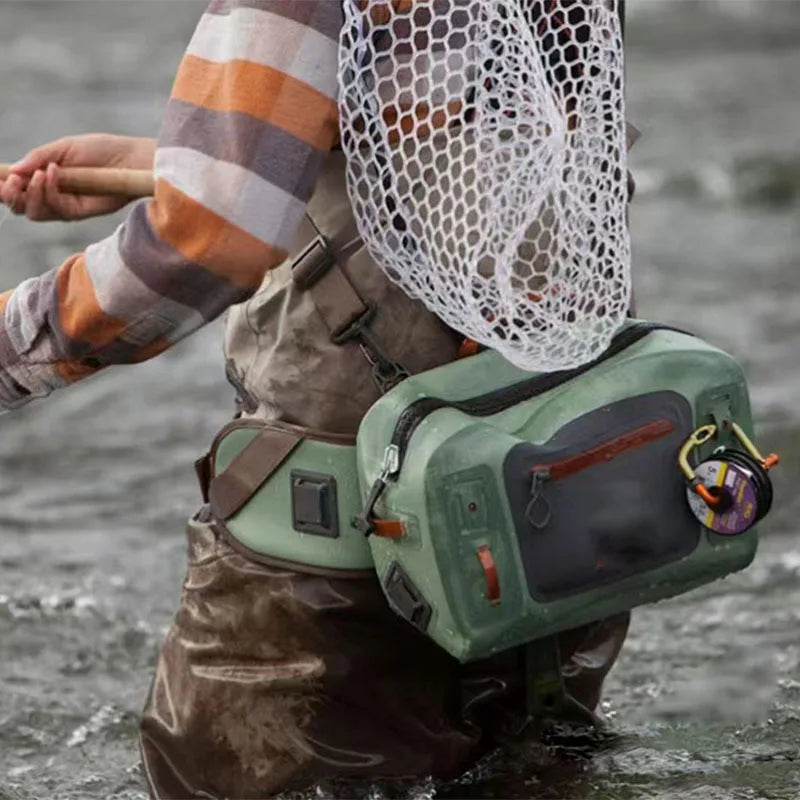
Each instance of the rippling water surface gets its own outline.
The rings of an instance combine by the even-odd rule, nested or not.
[[[630,117],[645,133],[631,157],[639,188],[632,215],[639,314],[690,328],[737,354],[748,368],[763,446],[781,450],[785,462],[776,475],[778,498],[755,563],[745,572],[669,602],[637,611],[628,643],[608,685],[604,708],[616,735],[589,748],[539,747],[489,759],[456,785],[369,789],[371,797],[506,797],[747,799],[800,797],[800,543],[796,486],[800,468],[800,3],[795,0],[629,0],[628,56]],[[46,798],[145,798],[136,749],[136,722],[157,645],[177,600],[183,565],[182,524],[198,500],[190,464],[230,415],[231,397],[223,377],[218,324],[149,364],[116,370],[0,420],[0,800]],[[32,145],[65,133],[92,130],[153,134],[178,59],[204,4],[194,2],[0,2],[0,160],[11,160]],[[34,225],[14,218],[0,229],[2,289],[40,272],[110,231],[113,219],[75,225]]]

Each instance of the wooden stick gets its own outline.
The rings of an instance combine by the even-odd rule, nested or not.
[[[97,195],[111,195],[129,198],[139,198],[153,195],[155,186],[153,173],[146,170],[140,170],[109,168],[93,168],[59,167],[58,187],[62,191],[74,194]],[[10,164],[0,164],[0,181],[5,180],[10,174]]]

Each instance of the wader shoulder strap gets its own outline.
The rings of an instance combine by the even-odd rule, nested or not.
[[[405,368],[387,356],[377,341],[369,326],[376,312],[375,306],[363,300],[337,262],[337,257],[325,235],[319,230],[308,214],[301,223],[300,236],[310,242],[292,261],[292,279],[298,289],[309,293],[316,308],[329,330],[332,342],[341,345],[349,341],[356,341],[371,368],[373,380],[382,395],[410,374]],[[340,256],[353,245],[360,244],[360,238],[341,247]]]
[[[340,335],[358,319],[368,312],[369,306],[363,302],[350,281],[336,262],[336,258],[327,240],[316,228],[310,218],[306,215],[300,229],[300,236],[310,243],[292,260],[292,279],[297,288],[310,294],[314,304],[334,338]]]

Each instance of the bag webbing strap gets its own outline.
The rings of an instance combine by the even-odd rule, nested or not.
[[[551,636],[525,644],[522,649],[524,665],[527,705],[527,720],[525,727],[531,725],[540,726],[546,722],[561,722],[601,728],[602,724],[599,718],[591,711],[570,695],[565,686],[562,670],[562,661],[558,635]]]

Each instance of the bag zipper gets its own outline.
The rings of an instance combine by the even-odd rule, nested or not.
[[[558,480],[576,474],[600,463],[611,461],[624,453],[658,440],[670,434],[676,427],[670,419],[662,418],[608,440],[588,450],[555,462],[544,464],[538,464],[531,468],[531,473],[538,476],[542,480]]]
[[[551,463],[534,465],[530,470],[531,480],[530,499],[525,511],[525,518],[533,528],[542,529],[549,524],[551,517],[550,506],[542,493],[543,484],[552,480],[559,480],[577,474],[598,464],[608,462],[627,452],[661,439],[670,434],[675,428],[675,424],[669,419],[661,418],[605,441],[588,450]],[[544,504],[540,516],[535,515],[537,506]]]
[[[443,408],[453,408],[473,416],[490,416],[566,383],[618,354],[654,331],[664,330],[693,335],[676,327],[655,323],[636,323],[617,334],[606,351],[592,361],[579,367],[536,376],[488,393],[459,401],[449,401],[442,398],[424,397],[408,406],[398,418],[390,441],[385,450],[381,473],[372,486],[362,512],[352,519],[351,524],[367,536],[374,532],[373,509],[389,482],[394,480],[401,470],[408,444],[417,427],[433,412]]]
[[[394,460],[396,468],[388,477],[400,472],[409,440],[417,428],[433,411],[445,408],[453,408],[473,416],[491,416],[564,384],[613,357],[654,331],[665,330],[686,334],[687,332],[671,326],[654,323],[638,323],[627,328],[615,336],[607,350],[591,362],[576,368],[540,375],[482,395],[459,401],[451,401],[433,397],[426,397],[414,402],[403,411],[397,421],[389,446],[397,448],[397,456]]]

